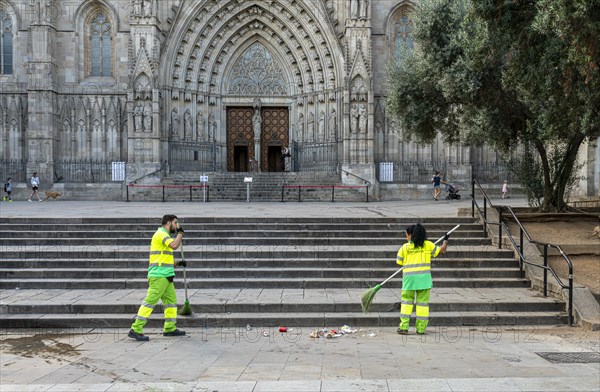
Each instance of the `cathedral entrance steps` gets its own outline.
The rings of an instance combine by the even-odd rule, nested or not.
[[[188,275],[197,277],[196,286],[200,287],[210,279],[236,280],[240,278],[273,279],[327,279],[336,280],[340,278],[358,279],[362,282],[377,284],[395,272],[398,268],[379,268],[375,269],[361,268],[326,268],[310,267],[298,268],[294,267],[276,268],[272,267],[266,268],[193,268],[187,267]],[[126,279],[128,287],[136,279],[140,279],[145,283],[148,268],[115,268],[107,269],[77,268],[71,267],[69,268],[31,268],[27,269],[13,268],[0,268],[0,278],[15,280],[17,288],[19,279],[54,279],[48,287],[63,279],[104,279],[99,284],[106,284],[106,280],[114,279],[119,280]],[[513,278],[519,274],[518,268],[464,268],[436,266],[432,274],[434,279],[447,278],[459,278],[472,279],[489,277],[504,278]]]
[[[266,268],[306,268],[335,268],[347,270],[353,268],[388,268],[395,265],[395,253],[392,257],[382,258],[361,257],[357,258],[348,257],[340,258],[301,258],[291,259],[279,257],[256,259],[248,259],[234,258],[224,259],[219,257],[207,258],[203,257],[194,261],[203,267],[215,269],[224,268],[228,269],[241,267]],[[0,263],[4,269],[13,269],[26,268],[30,270],[41,269],[45,270],[64,268],[67,262],[70,270],[80,268],[89,268],[93,270],[101,268],[113,269],[126,268],[130,270],[137,268],[145,269],[148,262],[147,255],[144,259],[140,252],[137,256],[101,259],[94,256],[88,258],[60,256],[51,254],[45,257],[41,255],[31,258],[6,258],[0,259]],[[482,256],[473,258],[458,258],[449,256],[441,260],[434,260],[431,265],[435,268],[451,267],[456,268],[515,268],[515,261],[511,258],[487,258]],[[186,260],[193,260],[188,258],[186,253]]]
[[[283,196],[283,201],[295,201],[299,199],[305,201],[328,201],[332,199],[332,193],[331,186],[344,186],[338,174],[326,172],[286,172],[242,173],[187,173],[171,174],[162,181],[164,185],[178,185],[184,187],[168,189],[168,197],[176,200],[180,198],[189,199],[189,189],[185,189],[185,185],[199,185],[200,176],[207,175],[209,188],[209,201],[242,201],[247,199],[249,190],[250,199],[254,201],[281,201]],[[364,188],[344,188],[335,188],[333,198],[338,201],[366,201],[366,194]],[[192,200],[203,199],[203,191],[196,187],[192,193]],[[252,178],[249,188],[245,180],[248,176]],[[283,185],[295,187],[282,189]],[[298,186],[303,186],[298,196]]]
[[[364,290],[381,282],[397,270],[396,253],[404,238],[403,230],[414,218],[195,218],[182,219],[189,289],[197,317],[183,320],[181,325],[239,326],[284,324],[302,326],[329,325],[346,320],[343,324],[366,325],[396,325],[402,279],[394,279],[378,294],[373,313],[363,315],[360,310],[360,295]],[[0,231],[0,278],[2,323],[6,326],[127,326],[145,294],[149,239],[157,227],[156,219],[140,218],[40,219],[12,218],[0,220],[6,230]],[[490,324],[501,322],[507,324],[534,323],[537,317],[547,324],[563,323],[565,303],[542,297],[528,289],[529,281],[522,278],[512,251],[495,247],[483,235],[483,227],[472,218],[427,218],[422,220],[431,239],[437,239],[460,222],[461,227],[453,233],[447,254],[431,262],[436,295],[432,299],[432,309],[438,309],[437,325]],[[176,286],[182,295],[181,270],[177,268]],[[180,252],[174,251],[176,259],[180,259]]]
[[[400,301],[400,289],[383,288],[377,295],[368,314],[362,313],[360,305],[361,289],[220,289],[190,290],[190,300],[194,313],[188,317],[178,316],[178,327],[232,327],[243,328],[249,324],[254,327],[275,328],[282,325],[306,328],[352,326],[394,326],[398,324]],[[1,291],[3,300],[0,327],[5,328],[98,328],[102,327],[125,328],[129,326],[145,296],[145,290],[54,290],[25,290],[15,293],[11,290]],[[430,326],[552,325],[565,323],[564,303],[550,298],[545,298],[528,289],[501,290],[496,288],[433,288],[430,306],[431,315]],[[159,328],[162,323],[162,306],[157,304],[148,324],[148,328]],[[182,299],[183,291],[178,289],[178,297]]]

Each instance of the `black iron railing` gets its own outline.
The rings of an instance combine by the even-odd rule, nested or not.
[[[477,180],[473,178],[472,183],[472,204],[471,215],[475,218],[475,209],[483,218],[484,222],[483,226],[484,236],[487,236],[487,224],[499,226],[498,235],[498,248],[502,248],[502,233],[506,232],[508,238],[514,251],[518,253],[521,277],[525,277],[523,268],[525,264],[543,269],[543,295],[547,296],[548,288],[548,271],[552,274],[561,288],[568,290],[568,303],[567,307],[568,317],[568,324],[573,327],[573,264],[569,257],[565,254],[559,245],[551,244],[533,240],[523,226],[510,206],[494,206],[489,198]],[[555,271],[548,264],[548,248],[556,248],[568,265],[568,284],[565,284]],[[524,253],[524,242],[525,236],[531,244],[538,245],[543,247],[543,265],[526,260]],[[503,210],[509,212],[519,228],[519,243],[517,244],[511,232],[509,226],[503,221]],[[498,209],[499,218],[497,223],[488,220],[487,213],[487,207]],[[475,192],[477,190],[483,195],[483,205],[481,208],[477,202]]]

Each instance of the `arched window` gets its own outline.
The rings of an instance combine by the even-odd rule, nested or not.
[[[103,12],[99,12],[92,20],[90,24],[90,34],[89,38],[90,42],[91,62],[91,71],[90,76],[95,77],[108,77],[112,76],[112,24]]]
[[[412,20],[404,12],[403,15],[398,19],[394,25],[394,58],[396,61],[399,60],[402,52],[402,48],[407,48],[412,50],[413,48],[412,28],[413,24]]]
[[[5,10],[0,9],[0,74],[13,74],[13,31],[12,20]]]

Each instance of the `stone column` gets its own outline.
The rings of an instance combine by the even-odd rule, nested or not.
[[[37,171],[44,188],[51,187],[54,182],[54,148],[58,138],[57,125],[58,121],[56,83],[57,68],[54,56],[54,44],[56,40],[55,14],[54,10],[57,5],[55,0],[37,0],[32,4],[33,8],[32,21],[30,25],[31,43],[31,55],[27,63],[28,71],[28,127],[27,131],[28,147],[27,177],[30,177],[33,171]]]

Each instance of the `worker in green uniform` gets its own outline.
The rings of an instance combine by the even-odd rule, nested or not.
[[[174,269],[175,265],[173,252],[181,245],[184,231],[178,224],[178,218],[174,215],[165,215],[162,219],[162,226],[157,229],[152,238],[150,248],[148,275],[148,281],[149,285],[146,297],[137,314],[129,332],[128,336],[138,341],[148,341],[149,337],[143,334],[143,328],[147,322],[156,304],[161,300],[164,308],[164,321],[163,336],[185,336],[185,331],[176,328],[177,306],[177,299],[173,281],[175,274]],[[177,265],[186,267],[185,261],[181,260]],[[176,232],[175,240],[170,236]]]
[[[407,227],[406,232],[407,243],[402,246],[397,254],[397,264],[403,266],[403,273],[400,318],[400,323],[397,333],[402,334],[408,334],[410,318],[416,301],[416,330],[418,334],[424,334],[429,320],[429,305],[430,291],[432,287],[431,266],[431,257],[436,257],[440,254],[445,254],[448,243],[448,233],[444,237],[442,247],[437,246],[427,239],[427,231],[420,223]]]

